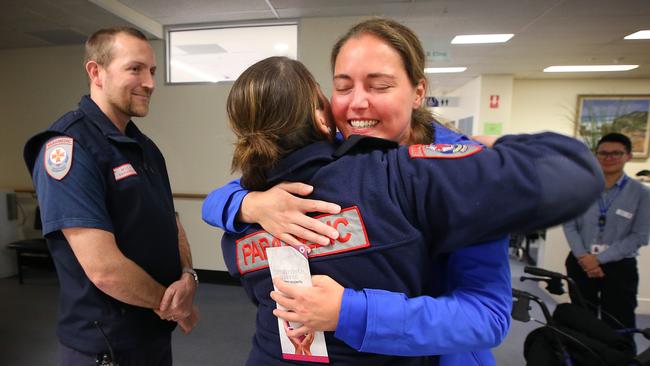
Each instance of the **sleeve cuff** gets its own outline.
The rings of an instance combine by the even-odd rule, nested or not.
[[[237,214],[241,208],[241,205],[244,198],[250,191],[243,190],[239,190],[241,191],[234,192],[226,206],[228,209],[228,217],[226,217],[226,221],[225,228],[228,232],[237,234],[242,233],[252,226],[251,224],[243,223],[236,221]]]
[[[589,254],[589,252],[585,250],[574,250],[572,249],[571,251],[574,256],[574,257],[578,258],[577,257],[587,254]]]
[[[69,228],[77,228],[75,227],[84,228],[99,229],[107,231],[113,233],[113,227],[108,223],[100,221],[95,219],[73,218],[74,219],[66,219],[47,222],[43,224],[42,232],[44,236],[45,236],[53,232]]]
[[[360,350],[365,336],[367,315],[367,299],[364,291],[357,291],[346,288],[343,295],[337,327],[334,336],[356,350]]]
[[[596,257],[598,260],[600,264],[604,264],[622,259],[623,258],[617,258],[619,257],[616,252],[613,251],[611,247],[609,249],[602,252],[596,255]]]

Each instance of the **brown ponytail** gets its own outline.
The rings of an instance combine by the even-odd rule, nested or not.
[[[315,127],[316,111],[319,106],[319,88],[312,75],[300,62],[284,57],[272,57],[261,61],[248,68],[234,83],[227,100],[227,112],[232,130],[237,137],[232,163],[232,171],[242,171],[242,185],[248,189],[257,190],[265,189],[268,171],[276,165],[279,160],[287,154],[310,143],[325,139]]]
[[[241,170],[243,175],[242,180],[242,185],[246,187],[264,187],[266,179],[266,173],[274,164],[279,158],[279,152],[274,138],[267,137],[261,134],[251,134],[251,135],[239,138],[235,144],[234,155],[232,166],[233,170]]]

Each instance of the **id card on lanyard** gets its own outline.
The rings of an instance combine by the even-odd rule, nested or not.
[[[607,222],[607,213],[612,204],[625,186],[629,178],[626,176],[624,176],[620,183],[616,187],[616,191],[610,194],[610,199],[606,201],[606,197],[601,196],[598,202],[599,210],[599,215],[597,223],[598,229],[598,234],[596,243],[591,245],[591,254],[597,254],[602,252],[608,249],[608,245],[603,244],[604,234],[605,229]]]

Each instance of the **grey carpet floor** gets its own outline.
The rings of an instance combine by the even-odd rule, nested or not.
[[[0,366],[55,365],[57,346],[55,327],[57,309],[58,283],[54,273],[34,268],[26,271],[25,285],[18,285],[16,278],[0,279]],[[201,310],[201,320],[193,332],[187,336],[177,331],[174,334],[173,347],[175,365],[180,366],[231,365],[243,365],[249,350],[255,322],[255,308],[247,299],[242,287],[207,284],[201,284],[197,296],[197,302]],[[524,323],[513,321],[510,331],[505,341],[493,351],[499,366],[520,366],[525,364],[522,353],[525,336],[540,325],[533,322]],[[513,275],[513,287],[528,291],[541,297],[553,308],[553,300],[545,294],[543,290],[528,282],[521,283],[518,279],[523,267],[520,262],[514,261],[511,264]],[[650,327],[650,316],[645,315],[637,317],[640,327]],[[644,349],[650,346],[650,342],[637,337],[638,349]],[[532,315],[541,319],[541,314],[535,306]]]

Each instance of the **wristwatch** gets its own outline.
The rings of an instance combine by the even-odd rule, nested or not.
[[[186,267],[182,269],[182,273],[188,273],[192,275],[195,282],[198,286],[199,281],[197,273],[194,269],[187,267]]]

